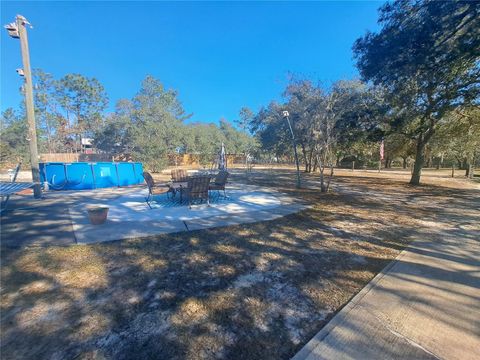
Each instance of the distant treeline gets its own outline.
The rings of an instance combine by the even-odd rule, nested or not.
[[[52,75],[37,69],[34,73],[36,118],[38,132],[39,152],[44,153],[77,153],[81,151],[81,138],[92,138],[94,146],[101,151],[119,157],[126,153],[137,161],[142,161],[150,171],[159,171],[168,164],[168,154],[196,153],[202,165],[211,164],[223,141],[229,153],[242,154],[254,152],[257,144],[251,135],[244,131],[238,129],[225,119],[220,119],[219,124],[209,123],[184,123],[191,115],[186,114],[178,98],[176,91],[164,88],[160,81],[149,75],[144,79],[138,92],[131,100],[123,99],[118,101],[114,114],[105,114],[108,98],[103,87],[98,80],[77,74],[69,74],[56,81]],[[2,113],[1,144],[1,162],[29,162],[25,111],[22,103],[18,110],[8,109]]]
[[[116,155],[128,154],[154,172],[166,166],[169,154],[199,154],[201,164],[209,164],[223,141],[229,152],[265,162],[281,158],[292,158],[293,151],[292,138],[284,112],[288,111],[302,167],[307,172],[318,171],[322,180],[326,168],[331,175],[333,166],[376,166],[380,159],[379,147],[383,140],[385,152],[382,166],[400,165],[404,167],[413,165],[411,184],[419,184],[422,167],[458,164],[470,177],[480,156],[480,2],[413,0],[386,2],[379,10],[380,30],[376,33],[368,32],[353,44],[353,54],[361,76],[360,80],[340,80],[332,84],[325,84],[299,76],[292,76],[283,93],[283,101],[270,103],[254,111],[246,107],[241,109],[235,126],[223,118],[218,125],[201,123],[189,124],[185,122],[191,115],[186,114],[175,90],[165,89],[161,82],[147,75],[134,98],[119,100],[113,114],[105,114],[108,99],[104,89],[98,80],[77,74],[69,74],[58,80],[40,70],[35,71],[35,100],[39,142],[42,152],[77,152],[82,137],[93,138],[95,146],[102,151]],[[18,110],[8,109],[2,114],[1,143],[1,161],[21,158],[28,160],[24,109],[21,105]]]

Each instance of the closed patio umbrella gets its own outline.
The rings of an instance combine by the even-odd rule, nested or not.
[[[221,150],[219,156],[219,161],[218,166],[219,170],[226,170],[227,168],[227,164],[225,148],[224,144],[222,141]]]

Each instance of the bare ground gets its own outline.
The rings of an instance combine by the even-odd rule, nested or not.
[[[272,221],[87,246],[51,247],[33,249],[2,247],[1,338],[3,358],[63,359],[67,358],[86,359],[287,359],[297,351],[344,305],[413,239],[421,237],[436,241],[438,229],[478,240],[480,197],[478,185],[444,176],[432,182],[437,186],[410,187],[406,183],[405,174],[364,172],[340,172],[334,181],[333,193],[319,194],[316,174],[304,177],[305,190],[293,189],[294,174],[290,169],[277,170],[258,170],[247,176],[238,172],[232,180],[274,187],[314,203],[312,209]]]

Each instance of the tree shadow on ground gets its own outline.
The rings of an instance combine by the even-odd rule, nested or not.
[[[314,208],[271,221],[84,246],[25,249],[2,244],[2,351],[5,358],[207,359],[212,358],[243,359],[287,359],[297,351],[338,311],[412,240],[440,241],[445,235],[473,240],[480,215],[472,211],[478,203],[468,191],[442,191],[434,186],[414,190],[419,197],[428,199],[429,209],[425,210],[425,203],[412,201],[412,191],[404,184],[381,179],[364,178],[352,182],[348,179],[337,179],[338,184],[349,188],[344,192],[321,194],[315,189],[292,189],[293,172],[283,172],[273,179],[266,173],[250,176],[248,182],[263,186],[272,186],[314,203]],[[478,261],[478,251],[459,257],[443,249],[438,251],[426,250],[420,246],[414,250],[421,254],[472,264]],[[472,286],[473,274],[458,274],[450,270],[424,269],[420,271],[435,271],[439,278],[465,282],[465,286]],[[37,228],[27,236],[43,236],[44,228]],[[398,291],[394,296],[408,296]]]

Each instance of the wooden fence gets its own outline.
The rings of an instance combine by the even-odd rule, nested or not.
[[[72,153],[47,153],[43,154],[40,154],[40,162],[64,162],[68,163],[77,162],[102,162],[100,161],[108,162],[113,161],[113,156],[109,154],[94,154]]]
[[[130,155],[122,155],[121,157],[113,156],[110,154],[91,154],[69,153],[47,153],[43,154],[40,154],[40,162],[64,162],[68,163],[77,162],[99,162],[103,161],[107,162],[114,161],[134,161]],[[200,166],[200,156],[195,154],[189,154],[175,155],[173,154],[168,157],[170,166]],[[231,154],[227,156],[227,165],[236,164],[240,164],[244,163],[244,156]]]
[[[172,154],[168,156],[168,162],[169,166],[200,166],[202,165],[200,160],[201,156],[196,154],[184,154],[180,155]],[[244,162],[245,157],[242,155],[226,154],[227,165],[236,164],[240,164]],[[216,161],[215,156],[212,156],[211,163],[213,163]]]

